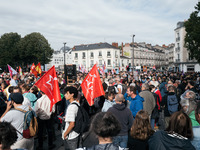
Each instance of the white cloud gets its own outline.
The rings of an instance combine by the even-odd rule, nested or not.
[[[131,34],[135,34],[135,42],[145,42],[155,44],[168,44],[174,42],[174,31],[177,22],[182,21],[188,18],[190,14],[193,10],[198,0],[183,0],[179,1],[169,0],[165,1],[155,0],[98,0],[91,0],[56,0],[20,0],[16,1],[12,0],[1,0],[0,11],[0,16],[1,20],[0,27],[0,35],[10,32],[16,32],[24,36],[27,34],[34,32],[39,32],[44,35],[54,49],[58,49],[63,46],[63,42],[66,42],[71,47],[75,45],[102,42],[106,41],[110,43],[113,42],[131,42]]]

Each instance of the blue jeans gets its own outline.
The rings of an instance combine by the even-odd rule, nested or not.
[[[197,149],[195,150],[200,150],[200,133],[199,135],[200,131],[200,126],[195,126],[194,128],[193,126],[193,131],[194,137],[192,141],[191,140],[192,145]]]
[[[151,128],[154,129],[155,121],[155,119],[151,119],[150,122],[151,120]]]
[[[126,136],[117,136],[113,138],[113,144],[117,146],[120,146],[122,148],[127,148],[128,136],[129,135],[124,135]]]

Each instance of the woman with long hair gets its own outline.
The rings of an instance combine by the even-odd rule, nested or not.
[[[180,111],[173,113],[170,119],[168,128],[164,131],[161,130],[156,132],[149,140],[149,150],[176,150],[195,150],[194,146],[192,145],[190,141],[193,137],[192,124],[190,119],[188,116],[188,115],[181,111]]]
[[[151,125],[149,120],[149,116],[147,112],[142,110],[140,110],[136,115],[134,122],[131,129],[130,134],[128,141],[128,146],[129,150],[148,150],[148,140],[151,135],[153,135],[154,131],[153,129],[152,131]]]

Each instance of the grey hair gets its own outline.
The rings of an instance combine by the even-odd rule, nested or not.
[[[143,83],[142,86],[142,88],[143,86],[145,90],[149,90],[149,85],[147,83]]]
[[[191,100],[191,101],[196,99],[196,95],[195,92],[194,92],[190,90],[191,91],[186,92],[190,94],[187,96],[189,96],[189,100]]]
[[[115,97],[115,101],[119,102],[123,102],[124,101],[124,97],[123,94],[117,94]]]

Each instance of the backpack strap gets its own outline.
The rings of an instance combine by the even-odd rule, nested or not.
[[[21,111],[21,112],[25,113],[28,112],[20,108],[15,108],[15,110]]]
[[[75,102],[70,104],[75,104],[79,109],[80,106],[76,103]]]

